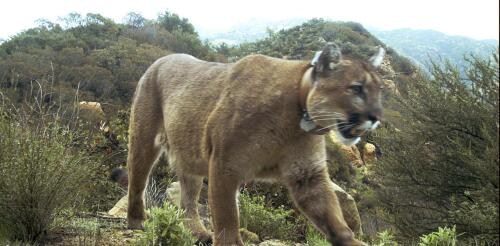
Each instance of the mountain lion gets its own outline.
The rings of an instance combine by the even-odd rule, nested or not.
[[[226,64],[202,61],[186,54],[174,54],[159,59],[147,70],[138,83],[133,101],[131,114],[128,162],[128,228],[140,229],[145,218],[143,194],[150,170],[160,153],[165,150],[170,164],[175,168],[181,185],[181,207],[186,211],[187,225],[201,241],[213,240],[214,245],[243,245],[239,232],[237,193],[241,183],[253,180],[274,180],[286,185],[297,207],[333,245],[365,245],[356,239],[344,219],[327,171],[324,134],[331,130],[336,131],[339,138],[346,144],[355,144],[364,133],[377,127],[382,112],[381,101],[381,81],[374,71],[381,64],[384,54],[383,48],[368,61],[343,58],[336,44],[328,43],[321,52],[317,52],[312,62],[283,60],[260,55],[250,55],[234,63]],[[203,177],[208,177],[209,203],[214,231],[211,235],[200,221],[197,205]]]

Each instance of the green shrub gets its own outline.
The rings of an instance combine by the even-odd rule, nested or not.
[[[306,241],[308,245],[313,246],[327,246],[332,245],[327,241],[325,240],[324,236],[321,235],[312,225],[308,224],[306,231]]]
[[[85,200],[90,188],[90,180],[98,164],[85,152],[73,146],[78,136],[73,131],[49,110],[40,107],[27,110],[8,108],[4,104],[0,104],[0,237],[9,240],[36,241],[42,239],[48,227],[58,213],[63,209],[73,207]]]
[[[419,246],[454,246],[457,244],[457,240],[456,229],[454,225],[452,228],[444,227],[445,228],[440,227],[439,226],[438,231],[427,234],[420,237],[420,241],[418,245]]]
[[[299,235],[298,231],[299,229],[296,219],[291,216],[293,212],[292,210],[286,210],[282,207],[277,208],[267,207],[264,201],[264,196],[250,196],[243,192],[239,197],[240,207],[239,209],[240,213],[240,223],[241,227],[248,229],[248,230],[257,234],[263,239],[267,239],[271,238],[276,239],[289,240],[293,241],[297,239]]]
[[[456,225],[457,232],[464,233],[462,240],[480,240],[485,244],[498,244],[499,238],[499,157],[499,99],[499,58],[497,50],[487,59],[466,56],[469,66],[462,69],[465,73],[450,63],[432,63],[431,76],[423,74],[414,77],[407,87],[407,95],[398,98],[401,116],[397,122],[389,122],[399,128],[384,128],[377,131],[377,142],[383,149],[385,154],[374,167],[373,178],[379,186],[376,190],[377,206],[387,212],[383,219],[397,230],[398,236],[413,240],[424,234],[431,233],[441,226]]]
[[[375,246],[396,246],[400,245],[396,242],[394,237],[390,230],[385,230],[383,231],[378,233],[377,236],[377,237],[372,245]]]
[[[196,239],[183,223],[183,211],[179,209],[175,206],[167,202],[165,202],[163,207],[159,208],[153,207],[150,211],[150,218],[145,223],[145,228],[144,232],[141,232],[141,238],[137,241],[137,245],[167,245],[190,246],[194,245]]]
[[[354,178],[356,175],[356,171],[346,155],[339,144],[334,142],[330,137],[325,137],[326,143],[326,148],[328,160],[328,171],[330,175],[335,181],[337,184],[341,184],[345,187],[352,187],[354,184]]]

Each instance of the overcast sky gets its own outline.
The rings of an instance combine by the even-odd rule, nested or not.
[[[148,19],[153,19],[161,12],[168,10],[189,19],[196,27],[216,31],[222,31],[236,24],[245,22],[251,19],[276,20],[288,19],[297,17],[318,18],[359,22],[364,25],[382,29],[408,28],[419,29],[433,29],[447,34],[467,36],[477,39],[499,39],[499,0],[415,0],[411,1],[403,0],[331,0],[327,1],[319,0],[284,1],[262,0],[247,0],[243,1],[229,0],[143,0],[130,1],[122,0],[12,0],[3,2],[0,11],[0,38],[5,39],[25,29],[36,26],[35,20],[43,18],[53,21],[72,12],[83,14],[90,12],[99,13],[120,23],[127,13],[133,11],[141,14]]]

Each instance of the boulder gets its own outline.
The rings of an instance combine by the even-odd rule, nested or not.
[[[117,202],[113,208],[108,211],[108,214],[111,216],[119,218],[126,218],[127,216],[128,198],[128,197],[129,196],[125,195]]]
[[[364,165],[361,155],[358,149],[355,145],[351,146],[347,146],[341,143],[337,138],[334,132],[331,132],[328,136],[332,141],[332,142],[338,146],[340,151],[348,160],[350,165],[356,167],[360,167]]]
[[[267,240],[263,242],[262,241],[259,245],[258,243],[258,246],[287,246],[288,244],[279,240]]]
[[[394,81],[389,79],[383,79],[382,82],[384,84],[385,90],[389,91],[393,94],[397,95],[401,95],[400,94],[398,90]]]
[[[355,233],[356,237],[363,234],[361,220],[357,206],[354,198],[339,186],[333,183],[335,192],[338,198],[344,218],[349,227]]]
[[[378,70],[381,75],[386,78],[394,78],[396,77],[396,73],[393,68],[391,63],[390,59],[384,59],[381,65]]]
[[[245,228],[240,228],[239,230],[242,240],[247,243],[259,243],[260,241],[260,239],[258,235],[250,231],[249,231]]]
[[[178,207],[180,207],[181,195],[181,191],[180,184],[177,180],[176,182],[172,182],[166,190],[166,199],[171,203]]]
[[[95,102],[81,101],[78,106],[79,106],[80,109],[84,109],[89,110],[96,112],[101,115],[104,115],[101,104],[99,102]]]
[[[366,143],[364,146],[363,151],[363,158],[365,165],[374,165],[377,159],[376,149],[375,145],[374,145],[370,143]]]
[[[393,68],[391,64],[390,59],[384,59],[379,69],[378,70],[380,74],[384,79],[382,81],[386,90],[394,94],[399,95],[399,92],[394,82],[394,80],[396,77],[396,73]]]

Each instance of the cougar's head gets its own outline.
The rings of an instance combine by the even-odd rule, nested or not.
[[[381,92],[383,85],[375,70],[381,65],[385,52],[384,48],[379,48],[379,52],[367,61],[352,59],[343,59],[339,49],[334,43],[328,43],[321,52],[318,52],[312,62],[312,66],[304,75],[303,82],[308,79],[311,84],[305,100],[305,106],[311,121],[319,127],[326,129],[335,130],[340,140],[345,144],[351,145],[357,143],[362,135],[371,130],[375,129],[380,123],[380,119],[382,115]]]

